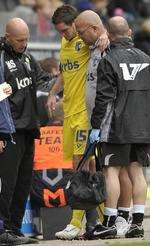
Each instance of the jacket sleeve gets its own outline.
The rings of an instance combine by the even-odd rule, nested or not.
[[[109,61],[104,58],[100,61],[100,62],[97,69],[97,86],[96,93],[95,106],[92,113],[91,120],[91,124],[92,128],[97,129],[102,129],[102,127],[105,122],[105,120],[107,120],[109,114],[112,113],[114,101],[115,101],[117,89],[117,74],[114,72],[112,67]]]

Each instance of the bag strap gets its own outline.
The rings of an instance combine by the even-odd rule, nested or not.
[[[86,162],[90,156],[94,156],[95,157],[96,169],[98,171],[102,171],[103,167],[102,166],[101,158],[102,156],[101,147],[101,143],[96,144],[98,143],[94,142],[96,143],[90,143],[89,137],[90,135],[90,130],[89,132],[87,142],[84,153],[82,157],[77,166],[76,171],[77,171],[81,170]]]
[[[96,157],[95,158],[96,171],[102,171],[103,170],[102,161],[102,152],[101,145],[100,142],[97,148],[97,143],[94,148],[94,153],[92,154]]]
[[[92,152],[93,154],[93,149],[95,148],[95,144],[92,144],[90,143],[88,141],[83,155],[77,166],[76,170],[78,171],[81,170],[91,154]]]

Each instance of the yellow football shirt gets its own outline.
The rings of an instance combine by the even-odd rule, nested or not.
[[[60,70],[62,74],[63,78],[64,86],[64,101],[63,106],[64,112],[64,116],[67,117],[75,114],[81,112],[86,109],[85,92],[85,88],[87,69],[88,62],[90,57],[89,50],[88,46],[77,36],[76,37],[69,41],[62,37],[62,41],[60,55]]]

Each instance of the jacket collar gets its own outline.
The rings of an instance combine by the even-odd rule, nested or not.
[[[5,37],[1,37],[0,40],[0,49],[3,50],[4,50],[13,57],[15,58],[16,57],[21,58],[23,54],[24,53],[16,53],[11,45],[7,42],[6,41]]]
[[[130,48],[134,46],[132,39],[128,38],[124,37],[126,38],[121,38],[118,40],[114,42],[111,42],[110,44],[110,48],[116,48],[127,47],[125,48],[129,47],[127,48],[131,47]]]

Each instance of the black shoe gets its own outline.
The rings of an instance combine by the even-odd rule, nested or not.
[[[19,240],[22,240],[23,243],[21,244],[38,244],[39,242],[39,240],[34,238],[27,237],[23,236],[18,237],[20,236],[17,237],[21,239]]]
[[[125,235],[126,238],[137,238],[145,236],[144,235],[144,230],[142,225],[132,224],[131,225],[129,229]]]
[[[84,234],[83,234],[78,238],[81,240],[93,240],[93,235],[92,237],[93,233],[94,228],[95,230],[96,225],[98,225],[97,221],[94,225],[94,223],[89,225],[86,225],[85,231],[86,230]]]
[[[38,243],[38,240],[34,238],[28,237],[25,236],[21,231],[22,230],[16,229],[11,231],[13,232],[13,234],[21,238],[23,237],[25,242],[26,240],[27,242],[27,244],[33,244]]]
[[[93,231],[91,236],[91,239],[114,239],[117,234],[117,230],[115,225],[111,227],[106,227],[100,224],[96,226]]]
[[[22,240],[20,240],[20,238],[12,233],[13,232],[5,231],[4,233],[0,234],[0,245],[17,245],[22,244]]]
[[[24,237],[25,236],[21,231],[20,229],[12,229],[11,231],[16,235],[20,237]]]
[[[5,231],[4,233],[0,234],[0,245],[16,245],[27,244],[31,244],[38,243],[38,240],[33,239],[25,237],[20,237],[16,235],[11,231]]]
[[[86,231],[82,236],[81,234],[80,240],[94,240],[92,232],[87,231],[89,232]]]

